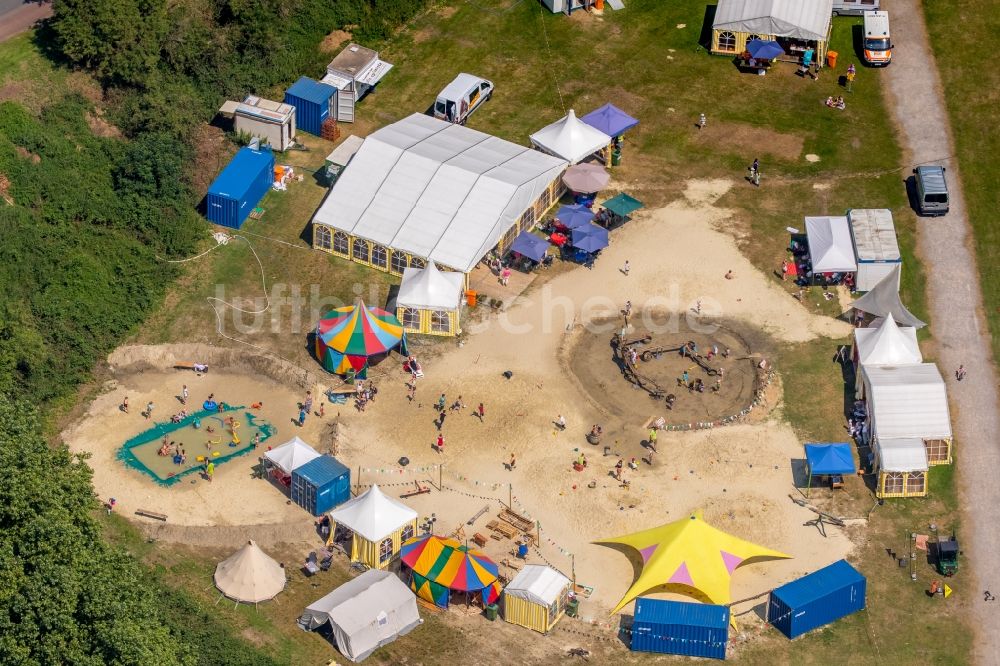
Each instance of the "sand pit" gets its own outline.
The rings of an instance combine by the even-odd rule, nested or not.
[[[115,496],[126,515],[139,506],[168,514],[171,524],[196,526],[258,524],[301,525],[306,534],[313,519],[268,482],[250,478],[255,456],[245,456],[220,467],[212,484],[193,478],[166,489],[114,459],[120,443],[147,427],[140,415],[120,415],[116,409],[126,390],[133,404],[168,404],[186,380],[196,400],[211,392],[234,405],[264,400],[260,415],[276,426],[276,444],[298,434],[322,451],[333,446],[327,428],[341,411],[337,456],[352,469],[354,485],[377,483],[394,497],[413,489],[415,483],[445,487],[406,500],[443,535],[458,530],[471,540],[511,497],[514,508],[541,524],[540,545],[528,561],[547,561],[595,590],[582,604],[582,615],[608,622],[607,614],[632,582],[633,572],[627,558],[592,541],[658,525],[702,507],[711,524],[790,555],[795,559],[749,565],[736,571],[732,588],[733,599],[751,596],[846,555],[853,545],[840,529],[829,529],[827,539],[802,524],[815,515],[787,499],[793,490],[792,461],[802,457],[801,443],[786,424],[772,420],[708,430],[661,433],[653,464],[647,464],[642,423],[650,414],[650,399],[629,389],[620,391],[623,402],[601,406],[594,396],[596,382],[621,380],[596,336],[587,347],[588,327],[614,316],[628,299],[637,311],[672,312],[683,319],[701,299],[704,317],[725,322],[732,330],[778,343],[847,334],[850,325],[811,314],[740,255],[732,238],[716,228],[725,224],[730,212],[713,207],[730,182],[691,183],[685,197],[662,209],[644,212],[618,231],[592,271],[576,267],[527,292],[506,311],[473,326],[467,342],[426,360],[415,401],[408,401],[400,362],[391,359],[372,373],[380,394],[364,413],[328,405],[325,419],[310,417],[301,430],[290,423],[307,385],[320,392],[313,373],[278,372],[271,361],[256,360],[241,351],[228,357],[233,374],[215,371],[200,379],[168,369],[173,352],[168,348],[147,349],[148,362],[118,370],[118,385],[96,399],[81,422],[64,434],[72,450],[91,453],[95,487],[102,497]],[[440,454],[432,448],[439,431],[432,405],[443,392],[449,405],[460,396],[467,408],[448,413],[440,430],[446,445]],[[603,422],[609,455],[586,443],[585,435],[594,422]],[[509,557],[514,542],[489,539],[485,551],[499,561]],[[610,474],[619,458],[637,460],[637,470],[625,468],[628,490]],[[572,465],[582,451],[589,458],[585,472],[574,471]],[[482,422],[471,411],[480,401],[486,406]],[[552,423],[561,413],[568,428],[560,432]],[[596,368],[589,380],[579,366],[590,363]],[[627,258],[632,268],[628,277],[618,270]],[[466,524],[485,505],[488,514]],[[397,462],[402,455],[411,461],[404,469]],[[144,351],[132,349],[133,361]],[[667,378],[677,369],[664,367]]]

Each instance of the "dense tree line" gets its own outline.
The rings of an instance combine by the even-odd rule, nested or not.
[[[83,96],[59,95],[37,115],[11,100],[0,105],[0,664],[270,664],[272,660],[231,635],[200,605],[182,592],[159,587],[134,558],[103,542],[88,467],[63,446],[45,441],[38,413],[47,402],[69,394],[88,377],[94,364],[140,324],[162,297],[175,272],[159,258],[188,255],[209,228],[194,210],[203,193],[192,191],[187,175],[193,171],[195,128],[209,119],[221,100],[290,82],[302,74],[319,75],[325,59],[316,46],[333,29],[349,27],[359,40],[383,39],[427,2],[420,0],[54,0],[54,18],[35,35],[44,51],[63,64],[91,72],[103,87],[108,114],[125,138],[96,137],[87,122],[97,112]]]

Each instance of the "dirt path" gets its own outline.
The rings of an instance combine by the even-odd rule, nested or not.
[[[990,513],[992,508],[1000,505],[1000,489],[995,482],[995,471],[1000,464],[997,376],[992,360],[975,260],[963,196],[960,189],[959,166],[954,160],[946,160],[954,153],[940,80],[931,49],[919,0],[892,0],[888,8],[892,13],[895,48],[887,78],[894,116],[901,130],[910,165],[926,162],[945,163],[951,196],[950,215],[935,219],[922,219],[919,224],[918,249],[926,265],[933,335],[937,343],[939,363],[949,381],[963,503],[969,509],[962,536],[969,566],[967,572],[975,577],[977,591],[998,589],[997,554],[1000,550],[1000,534]],[[969,601],[977,634],[975,645],[978,664],[1000,664],[1000,613],[976,597]],[[955,381],[953,371],[961,363],[971,370],[961,385]]]
[[[19,5],[4,12],[9,3],[1,3],[0,8],[0,42],[4,41],[29,29],[38,21],[52,15],[52,5],[48,3],[39,5],[35,3]]]

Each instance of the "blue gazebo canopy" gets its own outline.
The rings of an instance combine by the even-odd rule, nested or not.
[[[511,246],[511,250],[538,262],[542,261],[546,253],[549,246],[549,242],[527,231],[522,231],[515,239]]]
[[[594,214],[592,210],[581,204],[563,205],[556,213],[555,218],[566,227],[570,229],[578,228],[586,225],[593,220]]]
[[[851,443],[809,443],[804,446],[810,475],[832,475],[855,474],[856,468],[853,457]]]
[[[639,121],[613,105],[609,103],[583,116],[581,120],[585,123],[612,137],[619,136],[639,123]]]

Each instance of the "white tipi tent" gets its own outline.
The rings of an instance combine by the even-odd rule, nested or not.
[[[545,152],[561,158],[572,164],[580,162],[608,146],[613,141],[611,137],[578,119],[572,109],[565,117],[539,130],[530,136],[531,143]]]
[[[224,596],[238,602],[255,603],[272,599],[285,588],[286,576],[284,568],[260,549],[251,539],[241,549],[225,560],[219,563],[214,574],[214,581],[216,586]]]

